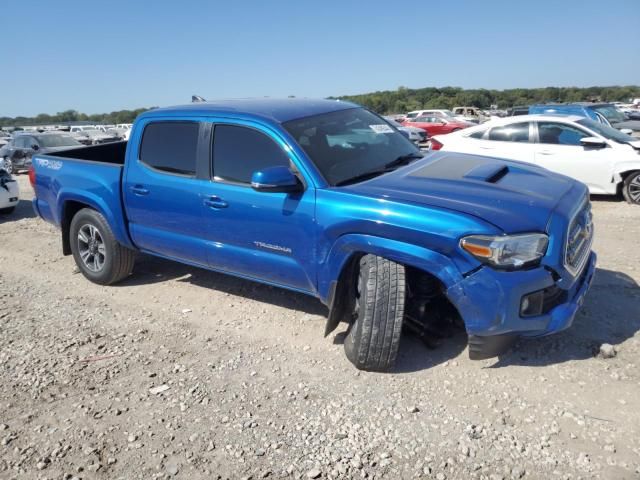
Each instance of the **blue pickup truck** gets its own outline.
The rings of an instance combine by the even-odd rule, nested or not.
[[[631,135],[636,136],[640,136],[640,121],[629,119],[612,104],[608,103],[579,102],[567,104],[545,104],[531,105],[528,109],[528,114],[548,114],[571,115],[578,115],[615,128]]]
[[[106,285],[125,279],[132,272],[137,251],[301,292],[318,298],[329,307],[325,336],[341,322],[349,323],[344,345],[348,359],[358,368],[377,371],[388,370],[395,364],[403,325],[419,333],[438,331],[441,322],[459,322],[468,332],[470,358],[488,358],[503,352],[516,338],[546,335],[570,327],[594,276],[596,258],[591,249],[593,231],[587,187],[581,183],[534,166],[480,156],[435,152],[424,154],[380,116],[351,103],[331,100],[262,99],[199,103],[149,111],[137,118],[128,141],[34,156],[30,178],[36,193],[32,204],[39,217],[60,227],[63,254],[72,254],[81,272],[91,281]]]

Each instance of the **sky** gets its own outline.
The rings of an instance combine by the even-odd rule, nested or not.
[[[189,103],[192,93],[210,99],[270,96],[326,97],[393,89],[449,86],[498,89],[555,86],[640,85],[640,0],[581,1],[567,0],[537,0],[533,2],[486,0],[427,1],[293,0],[163,0],[141,1],[2,0],[0,11],[3,46],[0,67],[0,116],[35,115],[73,109],[89,114],[144,107]]]

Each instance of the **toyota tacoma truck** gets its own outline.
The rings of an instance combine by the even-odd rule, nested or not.
[[[359,369],[378,371],[391,369],[397,357],[403,324],[417,332],[428,332],[445,319],[462,323],[467,332],[471,359],[488,358],[502,353],[516,338],[543,336],[569,327],[592,281],[597,256],[591,251],[593,230],[588,191],[584,184],[535,166],[475,155],[435,152],[425,155],[383,118],[355,104],[334,100],[262,99],[200,103],[148,111],[137,118],[128,141],[76,149],[49,155],[34,154],[30,178],[36,194],[32,204],[39,217],[60,227],[63,254],[73,256],[80,271],[89,281],[108,286],[131,275],[137,251],[307,294],[318,298],[329,308],[325,336],[343,322],[349,324],[343,347],[349,360]]]

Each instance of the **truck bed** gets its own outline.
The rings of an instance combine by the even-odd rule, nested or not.
[[[43,219],[60,227],[69,221],[71,213],[76,209],[86,206],[95,209],[103,215],[111,227],[117,240],[124,245],[131,247],[126,225],[121,193],[121,183],[127,142],[115,142],[106,144],[56,152],[51,155],[40,155],[36,153],[32,159],[35,176],[35,187],[36,197],[33,204],[35,210]]]
[[[115,164],[124,166],[127,142],[122,140],[121,142],[115,142],[60,151],[53,154],[52,157],[65,158]]]

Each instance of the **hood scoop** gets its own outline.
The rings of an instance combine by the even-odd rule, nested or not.
[[[468,171],[463,177],[468,179],[482,181],[489,183],[496,183],[506,175],[509,171],[508,166],[503,163],[486,163],[477,166]]]

